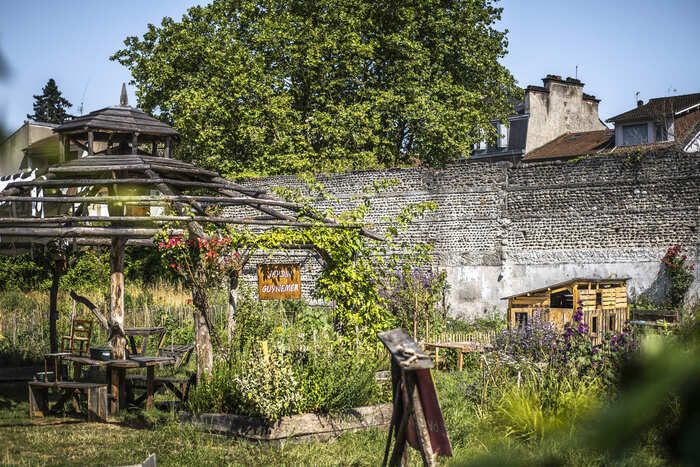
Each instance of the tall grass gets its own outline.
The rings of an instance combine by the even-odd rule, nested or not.
[[[48,322],[49,304],[49,291],[5,291],[0,296],[0,366],[12,366],[40,362],[49,348]],[[150,285],[146,285],[132,282],[127,284],[125,292],[125,327],[145,327],[164,326],[167,330],[166,338],[169,343],[190,343],[193,339],[192,308],[189,302],[189,292],[178,286],[163,281]],[[58,314],[57,328],[59,337],[69,333],[71,320],[75,318],[94,319],[89,310],[71,299],[66,291],[60,291],[58,298]],[[224,329],[228,311],[225,290],[212,295],[210,317],[217,329]],[[97,305],[103,314],[107,314],[109,299],[106,290],[96,288],[78,291]],[[107,335],[94,321],[92,346],[105,345]]]

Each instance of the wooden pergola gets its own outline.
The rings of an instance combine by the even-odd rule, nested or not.
[[[234,224],[262,229],[280,227],[307,228],[321,223],[332,228],[359,228],[366,235],[376,239],[380,237],[358,226],[343,225],[305,211],[301,205],[272,197],[264,190],[245,187],[221,177],[218,173],[170,158],[172,143],[178,139],[174,129],[139,110],[128,106],[124,87],[120,106],[109,107],[69,121],[55,129],[63,141],[63,161],[57,165],[28,173],[5,186],[0,192],[0,246],[14,250],[33,244],[45,245],[60,239],[76,245],[110,246],[110,325],[124,329],[124,252],[126,245],[153,245],[152,239],[167,222],[180,221],[187,223],[188,229],[196,235],[203,235],[201,223]],[[52,347],[56,346],[55,325],[57,318],[56,300],[59,273],[55,269],[52,289],[50,317],[52,337]],[[115,358],[124,358],[125,339],[115,334],[110,340]],[[210,207],[238,206],[239,218],[212,213]],[[83,156],[75,158],[68,150],[71,143],[83,148]]]

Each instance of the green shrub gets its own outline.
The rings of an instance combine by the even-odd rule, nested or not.
[[[49,279],[48,269],[44,266],[43,257],[39,256],[33,258],[28,254],[16,256],[6,256],[0,255],[0,290],[21,290],[26,291],[40,286],[42,282]]]
[[[188,405],[194,413],[210,412],[233,413],[275,420],[283,416],[309,412],[330,413],[387,400],[388,395],[382,393],[375,379],[377,364],[372,358],[362,357],[363,352],[358,349],[350,349],[339,343],[330,344],[326,347],[320,346],[312,350],[286,351],[280,348],[273,349],[267,352],[253,351],[238,356],[235,360],[218,362],[210,379],[200,383],[194,391]]]
[[[377,402],[381,399],[380,388],[375,379],[375,374],[377,370],[377,362],[371,356],[371,351],[349,348],[339,345],[319,346],[312,352],[307,352],[304,359],[298,359],[303,363],[295,365],[295,372],[300,383],[303,396],[300,406],[300,412],[331,413],[354,407]]]

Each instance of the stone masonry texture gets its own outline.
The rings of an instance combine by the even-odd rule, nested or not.
[[[461,161],[439,169],[413,168],[323,175],[316,178],[340,203],[318,200],[317,207],[339,210],[353,206],[362,190],[383,179],[391,179],[399,183],[372,198],[372,211],[366,220],[381,233],[387,221],[408,204],[429,200],[435,201],[439,208],[413,223],[403,238],[413,242],[431,242],[434,247],[433,269],[446,271],[450,285],[449,305],[452,316],[470,319],[504,314],[507,306],[503,297],[575,277],[629,277],[631,299],[644,294],[657,299],[664,287],[660,260],[669,244],[681,243],[688,249],[690,258],[697,264],[700,247],[700,153],[689,154],[666,148],[655,152],[610,154],[584,157],[576,160],[514,165],[508,162],[497,163]],[[309,298],[322,261],[310,252],[290,252],[255,260],[302,262],[303,290]],[[280,186],[306,191],[306,184],[293,175],[250,180],[245,184],[268,188]],[[697,300],[699,283],[697,276],[689,297]],[[249,280],[254,280],[254,261],[246,271]]]

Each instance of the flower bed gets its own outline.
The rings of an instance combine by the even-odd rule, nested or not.
[[[275,421],[270,421],[263,418],[232,414],[205,413],[197,415],[186,413],[182,414],[180,418],[182,422],[190,423],[198,429],[205,431],[240,437],[251,440],[262,441],[273,441],[287,439],[314,439],[335,437],[344,432],[388,426],[392,413],[392,404],[386,403],[378,405],[359,407],[340,412],[336,414],[315,414],[311,413],[281,417]]]

